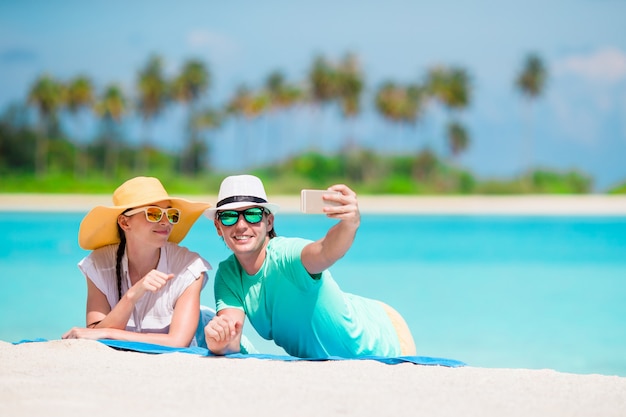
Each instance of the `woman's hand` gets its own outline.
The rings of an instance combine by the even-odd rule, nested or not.
[[[110,329],[105,328],[99,329],[86,328],[74,327],[62,336],[63,339],[89,339],[91,340],[106,339],[110,338]]]
[[[168,281],[174,277],[174,274],[169,274],[153,269],[132,287],[127,293],[128,298],[134,301],[136,301],[142,297],[146,292],[156,292],[164,288]]]

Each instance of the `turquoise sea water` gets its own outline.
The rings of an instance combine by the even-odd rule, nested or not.
[[[626,217],[543,217],[364,215],[357,239],[351,251],[332,268],[335,278],[344,290],[386,301],[402,313],[414,333],[419,355],[458,359],[476,367],[546,368],[575,373],[595,373],[626,376]],[[70,327],[84,324],[86,284],[75,264],[88,253],[78,247],[76,236],[83,213],[10,213],[3,213],[3,238],[0,242],[0,340],[11,341],[38,338],[57,339]],[[215,266],[230,253],[216,235],[212,224],[207,218],[200,218],[182,244],[207,258]],[[289,214],[278,214],[276,231],[281,235],[320,238],[333,222],[322,216]],[[282,353],[273,343],[260,339],[249,325],[245,332],[263,352]],[[203,304],[214,307],[211,279],[202,296]]]

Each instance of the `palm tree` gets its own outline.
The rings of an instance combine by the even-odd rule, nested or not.
[[[315,58],[308,76],[310,87],[310,97],[314,104],[321,105],[325,104],[335,99],[338,94],[338,89],[337,72],[324,56],[319,55]]]
[[[360,113],[361,107],[360,99],[365,85],[362,72],[357,57],[353,54],[347,53],[338,65],[337,76],[338,99],[340,103],[344,119],[351,121]],[[349,152],[355,145],[354,133],[348,133],[345,139],[344,149]]]
[[[315,117],[319,119],[323,116],[323,110],[330,104],[337,100],[339,93],[339,89],[338,74],[336,69],[323,55],[319,55],[314,58],[308,74],[307,101],[311,103]],[[321,138],[315,137],[320,135],[319,131],[323,128],[323,120],[319,120],[315,125],[317,129],[311,131],[311,136],[309,140],[312,143],[318,143]]]
[[[104,139],[105,151],[104,166],[105,176],[112,178],[117,168],[117,151],[118,133],[116,128],[120,123],[127,110],[127,100],[121,88],[115,85],[111,85],[106,87],[102,95],[97,102],[95,106],[95,111],[102,119],[105,131]]]
[[[449,110],[454,111],[462,110],[469,106],[471,99],[471,80],[467,71],[462,68],[437,66],[428,71],[426,83],[428,93],[445,107]]]
[[[419,86],[413,85],[405,87],[396,84],[393,82],[389,81],[382,84],[375,96],[375,107],[382,117],[392,122],[415,123],[419,117],[421,112],[422,94]]]
[[[143,145],[141,151],[139,152],[140,158],[137,168],[139,172],[143,172],[148,168],[149,160],[150,140],[148,132],[148,126],[159,114],[163,109],[168,99],[168,85],[163,74],[163,68],[162,60],[158,55],[153,55],[149,59],[144,68],[139,71],[137,88],[139,92],[138,109],[143,118],[145,131]]]
[[[284,74],[277,70],[270,73],[267,77],[265,83],[265,90],[269,98],[268,109],[269,117],[265,120],[269,123],[272,119],[276,121],[276,126],[284,126],[285,122],[281,124],[277,117],[281,113],[285,113],[302,101],[304,97],[303,91],[295,85],[286,82]],[[295,148],[284,142],[285,140],[294,137],[291,135],[285,135],[283,131],[274,136],[276,143],[262,147],[271,152],[276,145],[282,149],[286,150],[286,154],[290,153],[289,148]],[[260,158],[263,159],[263,154]],[[270,134],[270,141],[272,136]]]
[[[456,159],[461,153],[467,149],[469,142],[469,135],[465,127],[461,123],[454,121],[448,123],[446,130],[448,141],[448,146],[450,153],[452,159]]]
[[[236,91],[234,96],[227,104],[226,109],[229,114],[245,116],[248,119],[252,119],[257,117],[261,114],[268,108],[270,101],[268,95],[263,93],[256,94],[245,85],[241,85]]]
[[[527,57],[522,70],[516,79],[515,83],[521,92],[531,99],[536,98],[542,94],[547,80],[547,70],[540,57],[534,53],[527,56]]]
[[[210,131],[215,130],[221,126],[224,119],[223,113],[209,107],[208,109],[195,113],[192,123],[194,124],[194,129],[199,132]],[[194,157],[190,160],[190,164],[192,164],[193,172],[196,173],[200,171],[202,167],[207,166],[207,161],[210,159],[211,147],[207,145],[207,140],[202,141],[198,141],[194,143],[195,148],[191,150],[193,152],[189,155]]]
[[[286,83],[284,75],[279,71],[274,71],[266,78],[265,88],[269,95],[270,101],[269,106],[273,109],[283,109],[291,107],[303,98],[303,91],[296,86]]]
[[[387,81],[381,85],[375,95],[375,107],[378,113],[385,119],[395,124],[402,124],[411,125],[416,123],[421,114],[422,108],[422,89],[418,86],[414,85],[410,85],[406,87],[399,85],[391,81]]]
[[[361,97],[364,87],[363,75],[356,55],[347,53],[338,64],[331,63],[322,55],[315,57],[308,76],[309,90],[309,98],[316,108],[335,102],[339,103],[344,119],[351,121],[358,115],[361,109]],[[347,133],[343,150],[346,153],[350,151],[354,144],[353,134]]]
[[[469,106],[471,99],[472,89],[470,76],[465,69],[456,67],[445,67],[439,66],[433,68],[428,72],[426,84],[428,93],[448,111],[447,134],[447,138],[454,141],[459,140],[463,141],[462,150],[465,150],[469,145],[469,136],[458,119],[458,113]],[[458,139],[451,139],[449,138],[458,136]]]
[[[382,117],[390,122],[402,126],[415,125],[422,115],[424,103],[424,88],[418,85],[409,85],[405,86],[399,85],[391,81],[387,81],[381,85],[375,95],[375,108]],[[419,162],[421,168],[415,169],[414,175],[420,179],[427,176],[422,168],[423,163]],[[418,158],[421,162],[421,154],[417,154],[414,164],[418,164]],[[428,171],[429,167],[425,167],[426,171]]]
[[[200,148],[197,125],[194,120],[196,117],[196,109],[199,99],[208,89],[210,85],[210,74],[203,62],[198,60],[190,60],[185,63],[181,72],[174,81],[172,87],[172,94],[175,99],[183,103],[187,103],[189,108],[188,121],[188,141],[186,147],[181,150],[180,160],[181,166],[181,171],[195,175],[199,168],[197,152]]]
[[[419,181],[426,183],[432,183],[439,164],[437,157],[430,149],[426,148],[417,154],[413,161],[412,172],[412,176]]]
[[[364,87],[364,81],[363,76],[358,59],[355,54],[347,53],[339,64],[337,74],[337,79],[338,98],[341,102],[341,106],[344,117],[355,117],[360,111],[360,100]]]
[[[530,113],[530,109],[532,101],[538,98],[544,91],[548,77],[547,70],[541,59],[537,54],[532,53],[527,56],[523,66],[515,81],[515,86],[527,100],[528,115]],[[529,132],[526,142],[526,164],[529,170],[532,163],[532,136]],[[529,116],[528,129],[530,133],[531,128],[530,117]]]
[[[226,105],[226,114],[233,116],[240,125],[248,126],[252,120],[257,118],[269,108],[270,102],[269,94],[264,91],[256,93],[244,85],[240,85],[237,89],[234,95]],[[245,166],[249,164],[255,154],[252,148],[253,143],[251,139],[256,139],[256,133],[253,135],[245,132],[241,136],[242,144],[241,148],[242,164]]]
[[[70,81],[67,89],[66,106],[70,113],[77,119],[81,110],[91,107],[94,101],[94,89],[91,80],[85,76],[78,76]],[[76,149],[75,172],[75,177],[78,178],[85,175],[86,169],[86,159],[85,150],[86,144],[84,139],[76,138],[75,143]]]
[[[37,108],[39,115],[39,126],[36,144],[35,155],[35,160],[36,176],[41,177],[47,173],[47,162],[48,144],[51,125],[56,115],[64,100],[65,90],[64,86],[49,75],[44,74],[37,79],[30,89],[28,96],[28,102]]]

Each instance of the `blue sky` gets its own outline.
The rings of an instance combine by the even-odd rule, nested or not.
[[[385,80],[407,83],[421,80],[427,69],[437,64],[463,66],[471,75],[473,88],[472,105],[460,116],[471,134],[471,147],[459,162],[484,178],[515,175],[529,165],[584,170],[594,177],[599,191],[626,180],[626,0],[482,1],[329,1],[301,2],[276,0],[215,2],[207,1],[70,1],[0,0],[0,112],[11,102],[24,100],[30,85],[44,71],[64,81],[79,74],[89,74],[99,89],[115,81],[132,93],[137,71],[154,52],[165,59],[167,74],[174,75],[187,58],[201,58],[210,67],[213,82],[208,101],[221,105],[240,83],[256,89],[270,72],[278,68],[292,81],[303,81],[316,53],[336,61],[349,51],[358,55],[366,78],[366,98]],[[361,143],[391,152],[413,151],[427,144],[442,153],[444,112],[432,107],[415,129],[400,129],[382,121],[366,106],[363,115],[349,127],[338,122],[332,109],[319,116],[302,111],[277,120],[225,125],[213,138],[215,144],[213,162],[218,168],[244,170],[247,163],[258,163],[265,158],[278,158],[312,143],[331,151],[348,129]],[[512,84],[526,55],[531,52],[539,54],[548,66],[549,80],[545,94],[528,108]],[[150,129],[156,142],[174,149],[182,138],[182,109],[172,108]],[[141,137],[139,122],[127,121],[128,136]],[[269,139],[279,137],[285,145],[271,147]]]

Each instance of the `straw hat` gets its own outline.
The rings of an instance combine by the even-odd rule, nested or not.
[[[280,207],[276,204],[268,203],[263,184],[258,177],[249,175],[228,176],[222,181],[218,195],[218,202],[215,207],[206,210],[205,216],[213,220],[217,211],[230,210],[235,210],[243,207],[254,206],[264,207],[272,213],[276,213]]]
[[[183,240],[192,225],[205,210],[211,206],[207,203],[195,202],[181,198],[171,197],[157,178],[149,177],[136,177],[128,180],[116,189],[113,195],[113,207],[99,206],[92,209],[82,220],[79,230],[79,244],[83,249],[92,250],[108,245],[120,242],[117,226],[117,217],[128,209],[148,205],[165,200],[171,201],[172,207],[179,209],[181,213],[179,222],[173,226],[168,240],[177,243]]]

